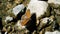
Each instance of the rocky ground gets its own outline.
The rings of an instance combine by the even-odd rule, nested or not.
[[[16,6],[18,5],[21,4],[21,3],[24,4],[25,7],[27,7],[27,5],[29,3],[30,0],[26,0],[24,1],[24,0],[0,0],[0,18],[2,18],[2,25],[3,25],[3,29],[2,29],[2,32],[4,30],[5,31],[7,30],[7,32],[10,32],[8,34],[29,34],[29,31],[25,28],[21,30],[19,30],[19,27],[15,27],[15,23],[13,22],[8,24],[8,25],[7,22],[4,21],[6,19],[6,16],[10,16],[15,18],[16,16],[13,13],[11,13],[12,10]],[[38,34],[36,32],[38,32],[39,34],[45,34],[45,32],[50,31],[51,32],[55,31],[54,28],[56,26],[56,28],[58,28],[58,29],[56,29],[57,30],[60,31],[60,4],[58,3],[55,4],[52,2],[52,3],[50,3],[51,1],[50,2],[47,2],[48,3],[51,10],[51,16],[49,18],[51,17],[52,18],[55,17],[55,20],[51,23],[49,25],[44,24],[41,22],[41,24],[39,24],[39,26],[37,27],[37,31],[34,31],[33,34]],[[55,25],[55,22],[56,22],[56,24],[58,24],[58,25]],[[52,16],[53,14],[54,16]],[[14,30],[14,28],[16,29]],[[12,29],[12,31],[10,31]],[[58,28],[59,25],[59,28]],[[41,24],[43,24],[41,25]],[[1,19],[0,19],[1,20]],[[41,28],[42,28],[42,29]],[[41,30],[40,29],[41,29]]]

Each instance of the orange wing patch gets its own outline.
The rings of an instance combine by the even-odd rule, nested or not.
[[[27,19],[28,17],[29,19],[31,15],[30,12],[29,8],[26,12]]]
[[[22,26],[25,26],[30,19],[31,13],[30,15],[30,10],[28,9],[24,15],[22,17],[23,21],[21,23]]]

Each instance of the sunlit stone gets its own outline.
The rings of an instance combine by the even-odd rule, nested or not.
[[[48,3],[60,4],[60,0],[48,0]]]
[[[56,31],[52,32],[45,32],[45,34],[60,34],[60,32],[59,31]]]
[[[24,9],[24,5],[22,4],[20,5],[16,5],[18,6],[14,7],[12,13],[16,16],[20,11]]]
[[[45,13],[47,9],[48,5],[49,4],[44,1],[43,1],[33,0],[35,1],[31,0],[29,4],[28,5],[27,9],[30,9],[31,14],[36,13],[37,18]]]
[[[10,21],[13,20],[13,17],[7,16],[5,20],[6,23],[8,20]]]

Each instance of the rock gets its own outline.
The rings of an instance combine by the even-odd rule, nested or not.
[[[59,31],[56,31],[52,32],[45,32],[45,34],[60,34],[60,32]]]
[[[37,18],[45,13],[47,9],[48,5],[49,4],[43,1],[33,0],[35,1],[31,0],[29,4],[28,5],[27,10],[30,9],[30,12],[31,14],[36,13],[36,16]]]
[[[60,0],[48,0],[48,3],[60,4]]]
[[[5,20],[5,22],[13,20],[13,17],[7,16]]]
[[[15,16],[22,10],[24,9],[24,5],[22,4],[20,5],[16,5],[18,6],[14,7],[12,13],[14,13]]]
[[[15,26],[15,28],[16,26],[18,30],[21,30],[25,28],[25,26],[22,26],[20,20],[19,20]]]
[[[43,26],[41,25],[44,24],[47,25],[52,23],[53,21],[53,19],[47,17],[40,20],[42,21],[40,21],[42,24],[40,25]]]

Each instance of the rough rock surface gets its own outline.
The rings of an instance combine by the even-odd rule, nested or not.
[[[2,19],[0,19],[0,24],[2,20],[2,25],[3,27],[1,31],[1,27],[0,27],[0,34],[3,32],[8,33],[8,34],[29,34],[29,30],[26,29],[25,27],[24,28],[21,26],[21,27],[19,27],[20,25],[16,26],[18,22],[18,21],[20,21],[20,20],[17,20],[17,22],[10,22],[10,23],[7,22],[11,21],[13,18],[16,18],[16,16],[14,15],[15,13],[12,13],[14,7],[17,7],[18,5],[23,4],[27,8],[29,4],[29,2],[30,0],[26,0],[24,1],[24,0],[0,0],[0,18],[2,18]],[[47,18],[51,19],[49,22],[48,19],[46,19],[44,20],[44,18],[46,18],[46,17],[45,17],[40,20],[40,23],[37,25],[37,31],[32,32],[32,34],[36,34],[39,33],[39,34],[45,34],[45,32],[48,32],[49,31],[49,32],[54,32],[56,30],[60,31],[60,0],[48,0],[48,2],[46,2],[49,6],[48,7],[50,10],[47,10],[47,11],[50,11],[51,13],[49,17],[47,17]],[[44,7],[46,7],[46,5],[44,5],[44,7],[42,5],[39,4],[38,3],[34,4],[34,5],[36,5],[36,7],[33,7],[36,8],[35,10],[37,9],[38,11],[41,11],[41,10],[39,10],[40,8],[39,7],[37,8],[37,5],[39,5],[43,7],[41,9],[44,9],[45,10],[45,8]],[[17,15],[19,13],[19,11],[21,11],[22,10],[23,11],[23,9],[21,9],[21,7],[20,8],[18,8],[19,10],[16,9],[16,10],[14,9],[14,11],[18,11]],[[55,28],[56,24],[55,23],[57,23],[57,26],[59,26],[58,28]],[[31,1],[37,1],[37,0],[31,0]],[[31,7],[30,8],[32,8],[31,10],[34,10],[34,9]],[[37,15],[39,12],[37,12]],[[53,22],[50,21],[52,20]],[[33,5],[32,3],[31,5]],[[7,21],[5,22],[5,21]],[[36,33],[36,32],[38,32]],[[24,8],[24,7],[23,8]],[[39,9],[38,9],[39,8]],[[48,14],[48,13],[47,13]],[[54,25],[55,25],[55,26]],[[23,28],[23,29],[22,29]]]

